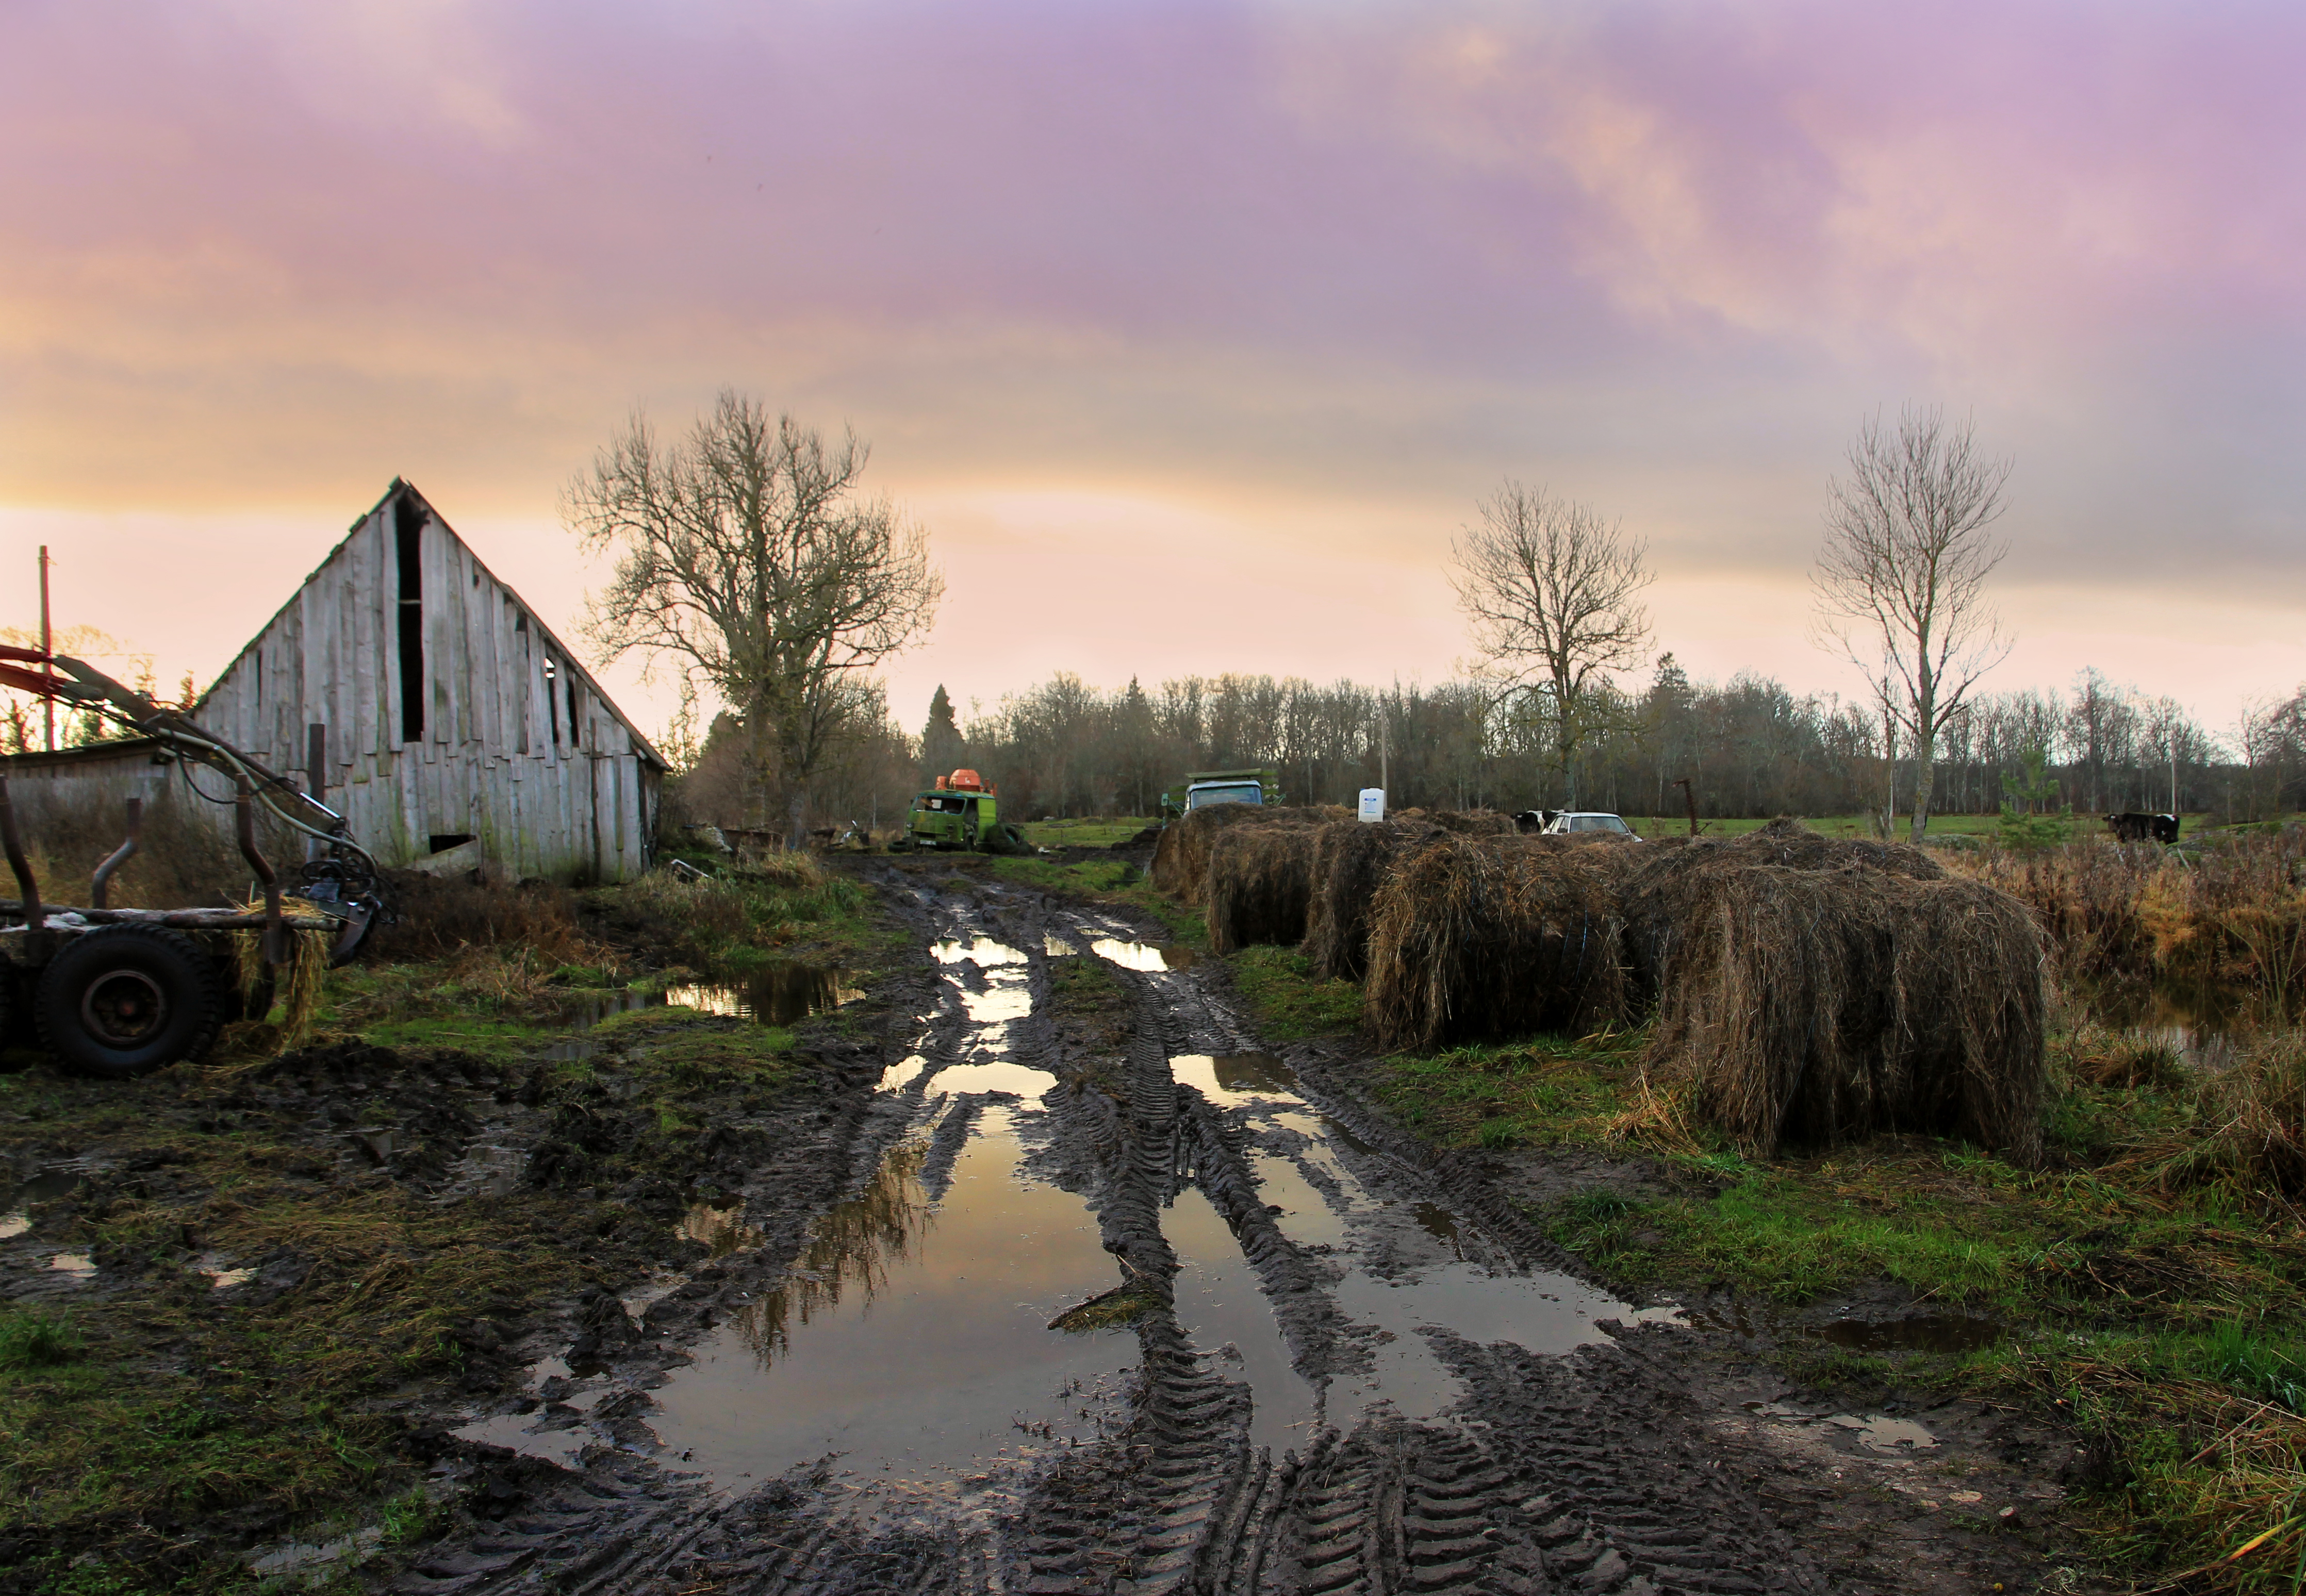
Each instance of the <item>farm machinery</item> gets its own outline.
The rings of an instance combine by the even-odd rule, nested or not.
[[[141,848],[142,801],[125,800],[124,841],[93,869],[85,908],[45,902],[26,852],[4,771],[0,772],[0,841],[20,896],[0,901],[0,1037],[27,1008],[42,1044],[70,1067],[91,1075],[123,1080],[203,1054],[226,1019],[260,1016],[271,1006],[274,973],[291,962],[298,935],[326,938],[331,967],[350,960],[373,926],[388,915],[375,860],[351,837],[345,816],[177,711],[167,709],[79,660],[0,644],[0,685],[90,713],[116,730],[156,742],[192,787],[193,764],[219,772],[232,782],[232,796],[209,800],[234,806],[237,848],[263,892],[263,908],[115,909],[107,903],[112,876]],[[258,810],[312,841],[310,858],[284,870],[267,859],[257,842]],[[235,975],[246,963],[235,940],[252,936],[263,972],[254,982]]]
[[[935,779],[933,788],[917,793],[908,814],[903,832],[893,847],[899,850],[955,850],[1004,854],[1030,854],[1038,851],[1016,826],[997,819],[997,789],[973,770],[962,769]]]

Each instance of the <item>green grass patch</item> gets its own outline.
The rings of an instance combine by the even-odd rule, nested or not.
[[[1109,847],[1129,841],[1155,822],[1146,817],[1105,817],[1054,820],[1026,823],[1019,826],[1031,843],[1046,847]]]
[[[1351,982],[1320,979],[1314,976],[1310,960],[1293,949],[1252,944],[1228,959],[1235,986],[1255,1012],[1260,1035],[1276,1042],[1349,1033],[1361,1023],[1361,989]]]

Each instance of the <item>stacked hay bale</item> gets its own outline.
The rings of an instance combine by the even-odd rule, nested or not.
[[[1860,863],[1826,869],[1718,861],[1684,875],[1667,894],[1674,927],[1658,983],[1659,1025],[1644,1065],[1653,1081],[1687,1087],[1698,1114],[1723,1128],[1752,1156],[1773,1156],[1784,1140],[1830,1141],[1896,1129],[1964,1136],[2026,1161],[2039,1156],[2045,1007],[2041,935],[2020,904],[1982,883],[1899,873]]]
[[[1396,856],[1371,906],[1365,1016],[1384,1046],[1423,1049],[1549,1029],[1582,1032],[1623,1023],[1629,1018],[1616,888],[1631,863],[1631,845],[1543,846],[1539,840],[1510,835],[1472,838],[1443,833]]]
[[[1191,906],[1207,901],[1210,856],[1217,838],[1233,829],[1280,827],[1307,830],[1342,817],[1348,812],[1337,806],[1271,806],[1230,803],[1209,806],[1186,814],[1163,829],[1147,874],[1153,886]]]
[[[1306,935],[1315,839],[1325,827],[1285,823],[1230,825],[1214,832],[1204,876],[1205,921],[1212,951],[1223,955],[1255,943],[1294,946]]]

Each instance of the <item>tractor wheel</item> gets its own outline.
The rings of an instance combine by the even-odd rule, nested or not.
[[[75,938],[52,959],[38,981],[34,1011],[42,1039],[50,1051],[75,1071],[102,1078],[123,1080],[203,1054],[217,1034],[223,994],[211,962],[179,934],[149,926],[120,925],[92,931]]]

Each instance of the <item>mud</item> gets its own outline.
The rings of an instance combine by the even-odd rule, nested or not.
[[[843,1035],[810,1021],[790,1080],[772,1095],[730,1088],[688,1105],[691,1129],[668,1139],[645,1113],[653,1020],[620,1021],[589,1083],[549,1088],[538,1074],[348,1047],[286,1060],[206,1110],[302,1125],[312,1179],[384,1180],[440,1205],[519,1193],[613,1196],[624,1233],[570,1210],[565,1234],[600,1283],[499,1326],[463,1380],[418,1403],[447,1531],[421,1549],[382,1557],[357,1537],[253,1545],[267,1572],[303,1574],[370,1558],[363,1577],[402,1592],[1119,1592],[1965,1591],[2039,1584],[2071,1440],[1969,1405],[1918,1411],[1890,1391],[1861,1403],[1790,1387],[1769,1367],[1770,1334],[1715,1303],[1626,1302],[1530,1223],[1527,1194],[1550,1183],[1667,1180],[1644,1166],[1567,1171],[1435,1152],[1379,1113],[1359,1086],[1368,1061],[1344,1043],[1262,1049],[1231,1003],[1221,962],[1183,958],[1125,918],[923,862],[858,861],[919,949],[858,1004],[839,978],[807,1000],[855,1003]],[[258,1293],[297,1260],[202,1258],[222,1292]],[[25,1260],[58,1201],[19,1190],[4,1207],[32,1223],[5,1245]]]

